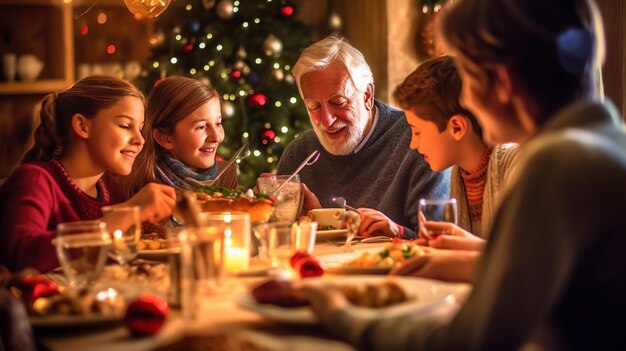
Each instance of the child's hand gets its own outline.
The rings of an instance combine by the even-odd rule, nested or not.
[[[456,282],[472,282],[477,263],[480,258],[480,253],[475,251],[446,251],[448,252],[429,253],[415,256],[404,262],[398,267],[391,270],[390,275],[417,276],[427,278]]]
[[[450,222],[440,222],[426,221],[420,224],[426,231],[443,232],[444,234],[429,240],[420,230],[419,236],[420,240],[425,239],[427,245],[436,248],[444,249],[467,250],[482,250],[485,244],[485,240],[473,234]]]
[[[136,205],[140,207],[141,221],[147,221],[151,223],[157,222],[171,214],[176,203],[176,195],[175,190],[173,187],[161,184],[149,183],[144,187],[127,202],[128,205]]]
[[[397,237],[399,230],[399,225],[391,220],[382,213],[376,210],[367,208],[358,208],[361,218],[361,223],[359,227],[359,234],[365,237],[367,237],[379,235],[391,237]]]

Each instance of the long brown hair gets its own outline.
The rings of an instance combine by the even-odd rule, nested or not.
[[[447,44],[459,57],[465,71],[480,81],[485,94],[489,94],[495,74],[495,65],[504,65],[510,72],[516,85],[522,92],[531,113],[539,124],[561,107],[579,98],[597,98],[599,94],[597,87],[601,78],[599,67],[604,56],[604,36],[599,12],[592,0],[545,0],[539,1],[517,0],[462,0],[445,10],[441,22],[441,32]],[[583,50],[583,58],[568,56],[567,52],[573,45],[563,45],[559,38],[573,29],[579,38],[589,39],[589,50]],[[578,59],[583,61],[576,64],[580,67],[572,69],[570,64]]]
[[[149,182],[160,182],[155,173],[157,155],[165,150],[153,139],[153,131],[157,129],[167,134],[173,133],[176,124],[212,99],[218,97],[218,93],[211,84],[206,84],[194,79],[180,76],[174,76],[163,79],[148,93],[144,129],[145,143],[142,151],[136,159],[134,168],[127,182],[127,195],[132,196]]]
[[[129,96],[139,98],[145,105],[145,99],[142,93],[129,82],[109,76],[90,76],[78,81],[66,90],[59,93],[52,93],[45,96],[41,103],[41,107],[38,114],[39,124],[35,131],[34,140],[34,146],[23,156],[22,163],[33,161],[47,161],[62,156],[73,137],[71,125],[72,117],[76,114],[81,114],[87,118],[91,119],[101,110],[111,107],[125,97]]]

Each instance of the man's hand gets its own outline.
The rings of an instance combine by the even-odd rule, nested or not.
[[[358,231],[360,235],[367,237],[379,235],[391,237],[397,237],[399,230],[399,226],[382,213],[376,210],[367,208],[359,208],[358,210],[361,217],[361,223]]]

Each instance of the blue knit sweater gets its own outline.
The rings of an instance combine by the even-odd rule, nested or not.
[[[329,153],[323,148],[313,130],[306,131],[297,139],[288,145],[279,162],[277,174],[289,174],[314,150],[319,150],[321,154],[317,162],[302,169],[300,173],[301,179],[319,199],[323,207],[337,207],[332,201],[333,196],[343,196],[350,206],[372,208],[380,211],[395,222],[405,227],[404,238],[416,238],[418,199],[423,198],[447,198],[449,194],[449,171],[433,172],[418,152],[409,149],[411,133],[403,112],[392,108],[377,100],[375,104],[378,109],[378,121],[371,136],[362,149],[355,154],[344,156],[336,156]]]

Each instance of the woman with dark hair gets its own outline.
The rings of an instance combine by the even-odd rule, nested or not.
[[[598,69],[604,50],[600,16],[594,2],[585,0],[459,0],[442,17],[442,35],[454,54],[463,80],[462,99],[465,105],[478,119],[488,140],[494,142],[517,142],[521,144],[518,167],[503,195],[471,293],[456,315],[448,321],[413,318],[381,319],[361,319],[337,293],[330,290],[306,288],[317,314],[328,329],[362,349],[393,350],[403,349],[448,350],[507,350],[523,348],[544,349],[626,349],[623,329],[626,324],[626,302],[623,298],[626,288],[626,232],[623,220],[626,195],[626,133],[616,121],[621,118],[611,104],[600,102],[598,90]],[[431,263],[428,258],[417,257],[403,267],[409,271],[418,271]]]
[[[132,84],[116,78],[104,76],[91,76],[77,82],[65,91],[49,94],[43,99],[39,115],[40,123],[35,132],[35,144],[26,154],[22,165],[13,172],[0,189],[0,263],[15,271],[29,266],[45,272],[58,266],[56,251],[52,243],[58,224],[71,221],[100,219],[109,225],[122,219],[102,215],[101,207],[122,202],[125,198],[113,182],[112,175],[128,175],[144,143],[141,133],[144,117],[144,96]],[[154,222],[170,215],[175,203],[175,193],[173,188],[157,184],[149,184],[123,204],[140,206],[141,220]]]

